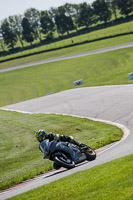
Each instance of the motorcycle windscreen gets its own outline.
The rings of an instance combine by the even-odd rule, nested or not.
[[[43,153],[43,158],[46,158],[47,154],[48,156],[49,150],[49,142],[50,141],[47,140],[43,141],[40,145],[40,149]]]
[[[48,152],[44,152],[43,154],[43,158],[46,158],[48,154]]]

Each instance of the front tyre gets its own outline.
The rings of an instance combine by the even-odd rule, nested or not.
[[[61,167],[67,168],[70,169],[75,167],[75,164],[73,160],[66,155],[62,154],[60,155],[55,155],[54,159],[53,159],[55,163]]]
[[[96,153],[93,149],[89,148],[85,151],[86,157],[87,155],[87,160],[90,161],[97,159],[96,158]]]
[[[61,168],[60,165],[59,165],[54,162],[53,164],[53,168],[57,170]]]

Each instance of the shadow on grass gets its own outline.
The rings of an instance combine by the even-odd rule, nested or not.
[[[73,168],[72,169],[60,168],[59,170],[55,170],[55,173],[49,175],[49,174],[43,178],[47,178],[52,177],[65,172],[71,170],[75,168],[77,168],[88,163],[89,163],[89,161],[85,161],[83,162],[78,164]],[[48,171],[47,173],[49,173]],[[60,170],[61,170],[61,171],[60,172]]]

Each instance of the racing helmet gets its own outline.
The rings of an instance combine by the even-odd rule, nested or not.
[[[43,129],[41,129],[37,131],[35,135],[39,143],[40,142],[41,144],[42,141],[46,139],[47,134],[46,133]]]

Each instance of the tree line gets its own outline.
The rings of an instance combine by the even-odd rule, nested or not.
[[[27,9],[23,15],[18,15],[10,16],[1,21],[0,26],[0,41],[1,47],[4,52],[4,45],[6,45],[9,49],[13,49],[18,41],[20,42],[22,47],[24,47],[24,41],[25,41],[31,44],[31,46],[35,39],[39,39],[40,43],[44,40],[48,40],[52,39],[55,31],[56,30],[59,36],[65,33],[69,34],[70,31],[74,30],[78,31],[78,28],[85,26],[87,28],[90,26],[99,22],[103,22],[106,24],[111,18],[113,14],[117,20],[117,11],[119,10],[121,14],[127,17],[131,13],[133,12],[133,0],[96,0],[91,4],[85,3],[75,4],[71,4],[67,3],[57,8],[50,8],[50,10],[40,11],[34,8]]]

